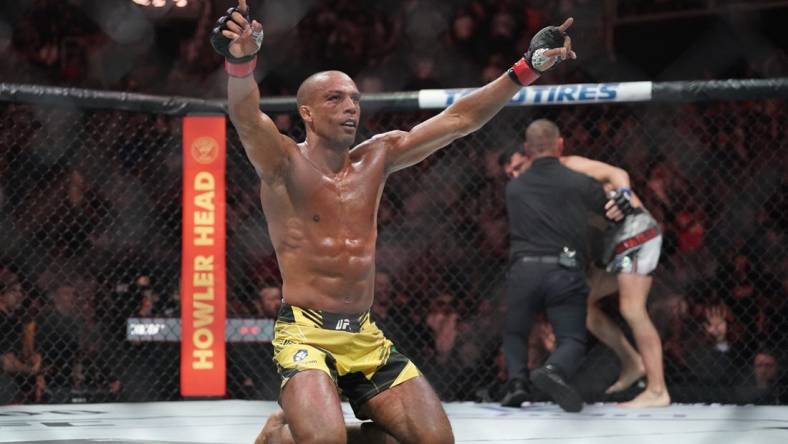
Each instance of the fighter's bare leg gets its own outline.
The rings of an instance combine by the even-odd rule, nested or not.
[[[365,422],[360,424],[351,424],[346,426],[347,440],[348,444],[398,444],[398,441],[377,425],[371,422]],[[269,416],[263,429],[256,439],[254,444],[275,444],[284,443],[289,444],[295,442],[287,426],[285,416],[283,411],[279,411]]]
[[[665,384],[662,356],[662,344],[659,336],[648,314],[646,307],[646,302],[653,278],[648,276],[632,273],[619,273],[618,278],[620,293],[620,312],[631,328],[638,348],[642,356],[647,378],[647,389],[631,401],[621,404],[624,407],[658,407],[670,405],[670,397]]]
[[[262,430],[255,440],[254,444],[289,444],[294,443],[292,436],[286,423],[285,415],[283,411],[279,411],[269,416]]]
[[[373,422],[364,422],[360,424],[349,425],[347,428],[348,438],[348,444],[399,444],[399,442],[382,428]]]
[[[645,368],[642,358],[638,352],[627,339],[623,332],[598,305],[600,299],[613,293],[618,286],[616,275],[608,273],[603,270],[596,269],[592,273],[590,283],[590,292],[588,300],[587,326],[590,332],[603,343],[614,351],[621,363],[621,370],[617,381],[606,390],[607,394],[615,393],[626,389],[645,374]]]
[[[347,435],[339,397],[334,381],[324,372],[317,370],[307,370],[298,373],[289,379],[281,394],[281,403],[284,411],[271,415],[254,444],[329,443],[343,444],[347,442]]]
[[[441,403],[437,396],[425,378],[421,376],[407,381],[381,393],[369,400],[362,408],[362,412],[390,434],[401,444],[415,444],[419,443],[442,444],[454,444],[454,439],[450,423]]]
[[[284,409],[269,416],[262,430],[255,440],[255,444],[286,444],[319,442],[324,443],[372,444],[397,444],[396,440],[383,429],[372,423],[353,424],[345,426],[339,398],[334,383],[325,373],[315,370],[307,370],[297,374],[289,380],[282,392],[282,404]]]

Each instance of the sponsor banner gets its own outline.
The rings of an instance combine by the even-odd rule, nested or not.
[[[622,102],[650,101],[652,96],[652,82],[629,82],[621,83],[579,84],[553,85],[540,85],[523,87],[513,96],[507,106],[561,105]],[[460,98],[475,91],[475,87],[466,89],[426,90],[418,91],[419,109],[439,109],[444,108],[452,104]]]
[[[127,330],[126,339],[131,342],[178,342],[182,339],[181,330],[181,318],[130,318],[127,321]],[[274,319],[242,318],[226,319],[225,328],[225,341],[231,343],[246,342],[257,343],[270,343],[273,339]]]
[[[224,396],[226,383],[225,338],[226,305],[225,234],[225,169],[226,155],[225,116],[188,116],[183,118],[183,214],[181,294],[181,395],[186,396]]]

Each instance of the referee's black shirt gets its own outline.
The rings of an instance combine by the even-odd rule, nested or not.
[[[525,256],[557,256],[565,246],[575,250],[578,258],[583,264],[588,263],[588,253],[587,224],[589,211],[603,215],[606,199],[602,186],[589,176],[573,171],[562,165],[558,157],[544,157],[535,159],[529,169],[508,183],[506,190],[506,201],[511,237],[511,255],[513,260]]]

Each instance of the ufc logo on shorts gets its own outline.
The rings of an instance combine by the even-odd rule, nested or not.
[[[340,319],[337,323],[335,327],[335,330],[346,330],[350,325],[350,323],[348,319]]]

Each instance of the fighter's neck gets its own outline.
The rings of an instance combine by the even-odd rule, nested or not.
[[[305,141],[299,144],[302,153],[318,170],[325,174],[337,174],[344,170],[349,162],[349,147],[339,146],[333,146],[318,138],[307,137]]]

